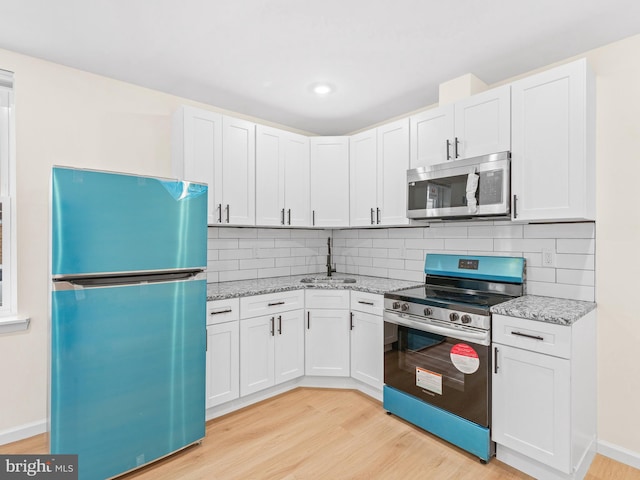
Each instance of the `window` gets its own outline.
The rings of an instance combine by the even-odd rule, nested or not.
[[[0,323],[21,323],[16,321],[16,300],[15,241],[15,233],[13,227],[15,215],[15,208],[13,200],[15,181],[14,161],[15,155],[13,80],[13,73],[0,70]]]

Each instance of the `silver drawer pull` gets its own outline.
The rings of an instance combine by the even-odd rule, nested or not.
[[[268,306],[272,306],[283,305],[286,303],[283,301],[278,302],[268,303]]]
[[[545,339],[542,336],[526,334],[526,333],[519,332],[515,331],[511,331],[511,334],[514,335],[529,338],[542,341]]]
[[[212,311],[211,310],[210,315],[215,315],[227,313],[231,313],[232,311],[232,309],[226,309],[228,310]]]
[[[372,306],[374,306],[374,303],[372,302],[363,301],[359,300],[358,303],[361,304]]]

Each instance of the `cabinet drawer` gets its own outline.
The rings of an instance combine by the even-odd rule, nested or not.
[[[349,290],[340,290],[320,289],[312,290],[310,289],[305,291],[305,307],[308,309],[349,309]]]
[[[384,302],[383,295],[369,293],[367,292],[351,291],[350,310],[357,311],[381,316],[383,314]]]
[[[292,310],[304,308],[304,290],[294,290],[269,294],[242,297],[240,300],[240,309],[242,318],[250,318],[265,315],[269,315]]]
[[[566,326],[500,315],[492,315],[492,339],[494,343],[498,343],[563,358],[570,358],[571,348],[571,328]]]
[[[229,299],[210,301],[207,302],[207,319],[206,321],[207,325],[211,325],[223,323],[230,321],[239,320],[239,298],[231,298]]]

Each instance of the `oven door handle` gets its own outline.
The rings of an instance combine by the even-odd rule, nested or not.
[[[444,327],[423,322],[414,320],[405,315],[403,316],[393,312],[385,311],[383,315],[384,321],[408,327],[427,332],[471,342],[485,346],[490,346],[490,332],[475,332]]]

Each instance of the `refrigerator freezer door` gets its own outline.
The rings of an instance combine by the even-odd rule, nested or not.
[[[186,281],[52,291],[52,343],[50,425],[50,446],[52,454],[78,454],[80,478],[84,480],[108,478],[138,467],[202,439],[205,433],[206,280]]]
[[[128,273],[136,271],[162,271],[206,268],[207,218],[207,186],[181,181],[58,167],[54,167],[52,173],[52,274],[54,278],[76,275],[100,276],[106,273]]]

